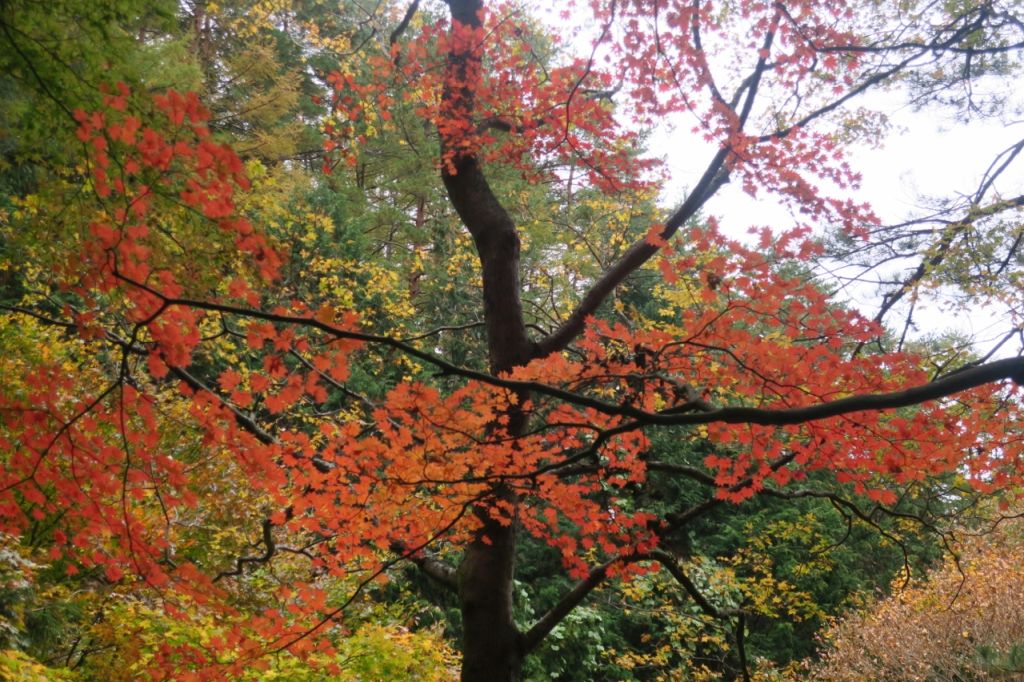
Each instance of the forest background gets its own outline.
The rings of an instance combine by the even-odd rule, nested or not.
[[[806,679],[983,679],[1024,670],[1020,530],[1014,522],[1023,472],[1020,408],[1024,318],[1016,104],[1024,25],[1016,2],[688,2],[604,0],[540,9],[527,2],[300,0],[0,2],[0,578],[0,670],[14,679],[438,679],[489,680]],[[945,160],[972,180],[884,223],[861,188],[860,151],[884,144],[890,107],[912,111],[924,124],[1001,121],[1008,137],[992,154]],[[985,338],[933,327],[936,311],[950,321],[983,311]],[[697,171],[683,186],[673,174],[682,153]],[[675,139],[651,133],[672,120]]]

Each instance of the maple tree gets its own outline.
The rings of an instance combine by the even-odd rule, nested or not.
[[[4,248],[21,256],[5,266],[3,314],[21,327],[2,360],[0,530],[15,537],[45,537],[54,566],[139,599],[166,637],[138,637],[140,670],[181,680],[256,675],[271,654],[286,652],[333,676],[343,672],[346,612],[395,566],[408,561],[455,595],[461,610],[463,680],[515,679],[527,657],[603,583],[672,579],[704,616],[732,628],[738,674],[748,676],[744,640],[749,616],[811,610],[760,564],[746,583],[719,589],[701,583],[698,557],[674,551],[696,521],[754,497],[826,500],[849,518],[871,525],[934,493],[933,481],[952,476],[956,487],[1014,495],[1020,486],[1020,359],[968,359],[889,338],[885,313],[933,288],[959,286],[972,303],[999,302],[1018,330],[1017,238],[1006,248],[994,236],[1022,202],[994,197],[994,181],[1021,149],[1002,155],[959,219],[943,230],[909,235],[922,264],[886,292],[875,320],[842,304],[809,270],[826,255],[817,228],[830,227],[846,256],[894,247],[908,233],[882,227],[868,204],[854,199],[859,179],[845,152],[875,130],[849,109],[867,91],[907,81],[928,95],[1015,71],[1024,34],[1012,7],[970,2],[888,8],[832,2],[716,3],[595,0],[561,15],[566,23],[591,10],[593,35],[581,30],[564,46],[516,3],[451,0],[435,7],[385,4],[375,13],[344,4],[351,17],[334,26],[306,22],[320,2],[191,4],[192,40],[210,102],[133,74],[66,101],[40,64],[62,63],[14,22],[2,26],[23,86],[59,108],[76,142],[4,206]],[[640,129],[677,114],[711,147],[707,164],[676,209],[662,213],[654,200],[665,171],[642,153]],[[521,534],[552,547],[575,583],[524,628],[514,620],[513,585]],[[795,216],[791,229],[756,228],[756,249],[722,235],[715,200],[729,182],[778,202]],[[373,262],[360,239],[329,243],[349,227],[315,210],[317,192],[340,194],[346,177],[366,201],[359,216],[389,260]],[[258,38],[262,21],[316,54],[317,64],[267,65],[272,42],[217,43],[226,26]],[[698,487],[697,498],[653,502],[650,491],[678,479]],[[288,142],[315,124],[323,135],[316,157]],[[966,260],[983,229],[996,269]],[[297,109],[306,86],[318,89],[319,112]],[[654,433],[670,433],[678,448],[652,448]]]

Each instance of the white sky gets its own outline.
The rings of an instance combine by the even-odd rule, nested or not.
[[[848,158],[852,167],[862,173],[861,189],[851,196],[870,203],[884,223],[895,223],[928,214],[927,198],[956,197],[974,192],[992,161],[1000,152],[1024,136],[1024,120],[1007,125],[994,119],[957,122],[939,113],[916,111],[902,104],[900,94],[881,94],[861,99],[855,105],[871,104],[889,113],[891,129],[878,149],[863,147],[850,149]],[[708,205],[708,212],[719,217],[724,230],[733,238],[748,239],[747,228],[752,225],[769,225],[781,228],[792,226],[792,218],[766,192],[752,199],[736,183],[724,186]],[[714,152],[713,146],[693,141],[686,122],[674,134],[668,125],[654,134],[651,149],[672,151],[666,156],[670,177],[662,197],[667,205],[677,205],[685,196],[685,188],[694,185]],[[987,312],[954,318],[932,309],[923,301],[916,307],[914,318],[919,334],[953,328],[977,338],[981,349],[1006,332],[1006,323]],[[1009,197],[1024,193],[1024,160],[1019,160],[995,184],[995,190]],[[876,313],[880,298],[873,286],[847,289],[850,301],[870,317]]]

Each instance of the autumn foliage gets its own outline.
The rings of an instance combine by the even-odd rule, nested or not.
[[[827,652],[814,677],[829,680],[981,679],[1019,676],[1020,647],[1024,639],[1024,618],[1019,607],[1022,601],[1019,523],[1012,522],[1002,529],[966,539],[962,551],[924,579],[911,585],[898,585],[893,595],[850,615],[835,625],[826,635]]]
[[[445,12],[392,7],[373,19],[395,27],[389,38],[340,52],[333,69],[316,73],[320,148],[295,187],[335,188],[353,173],[355,189],[385,202],[407,190],[373,187],[365,180],[384,143],[429,160],[435,215],[423,195],[394,213],[421,232],[469,233],[475,291],[473,320],[453,320],[442,331],[483,326],[472,350],[457,355],[422,323],[424,258],[453,259],[453,251],[415,241],[405,262],[409,306],[389,322],[349,284],[330,289],[311,263],[331,246],[322,233],[300,238],[272,225],[284,211],[259,204],[271,161],[244,154],[195,93],[115,81],[92,106],[73,104],[63,124],[80,144],[54,178],[44,210],[20,201],[20,219],[38,226],[72,206],[24,297],[4,301],[3,314],[35,342],[0,360],[6,385],[0,392],[0,532],[15,538],[46,536],[46,562],[194,633],[134,644],[137,671],[154,679],[242,679],[286,652],[327,675],[342,675],[348,636],[383,637],[350,614],[362,595],[408,561],[455,593],[464,617],[464,679],[495,679],[488,660],[511,680],[528,654],[599,585],[664,569],[708,617],[735,623],[742,669],[745,605],[714,605],[686,575],[685,557],[666,551],[695,517],[758,496],[821,497],[865,521],[914,501],[931,480],[956,478],[958,490],[1015,495],[1022,481],[1019,359],[949,364],[925,344],[890,344],[885,319],[843,304],[812,269],[826,260],[825,227],[845,243],[872,244],[883,224],[855,194],[860,178],[847,159],[845,122],[833,115],[855,96],[910,69],[917,52],[962,58],[986,39],[1006,54],[1018,45],[992,36],[1018,26],[981,7],[944,13],[948,28],[899,42],[883,28],[867,37],[853,4],[825,2],[763,3],[592,2],[594,35],[574,35],[562,46],[516,3],[449,1]],[[562,220],[583,200],[644,204],[607,256],[550,286],[551,312],[522,259],[555,259],[567,250],[556,238],[542,255],[520,249],[530,201]],[[710,161],[676,209],[663,214],[650,200],[669,171],[641,150],[643,128],[679,115],[688,134],[711,146]],[[511,589],[518,532],[554,549],[576,586],[527,628],[512,622]],[[727,236],[713,198],[728,183],[781,204],[794,218],[784,226],[749,225],[754,241]],[[699,484],[701,501],[654,504],[645,491],[664,477]],[[661,428],[679,435],[675,452],[658,452],[650,439]],[[927,280],[923,274],[884,294],[887,306]],[[278,572],[272,586],[246,581],[265,565]],[[644,304],[614,302],[615,291],[631,291]],[[394,233],[363,260],[391,252]],[[639,295],[638,272],[658,279]],[[942,240],[920,258],[941,261]],[[298,160],[275,171],[298,174]],[[309,28],[298,37],[320,46]],[[369,397],[358,392],[378,375]]]

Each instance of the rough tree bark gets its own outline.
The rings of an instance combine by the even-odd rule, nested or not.
[[[520,298],[520,239],[513,220],[490,188],[474,154],[448,152],[449,142],[442,134],[442,155],[450,155],[449,164],[443,164],[443,181],[452,204],[473,238],[482,271],[484,311],[491,373],[499,374],[530,361],[533,349],[526,330]],[[466,548],[457,573],[457,588],[464,630],[462,678],[465,682],[510,682],[518,678],[523,656],[522,635],[513,623],[512,598],[516,542],[515,523],[503,525],[491,519],[481,510],[482,526],[475,540]],[[449,54],[444,101],[451,114],[468,118],[475,107],[472,80],[480,65],[472,46],[465,45]],[[453,26],[480,27],[482,0],[449,0]],[[522,415],[510,414],[509,428],[513,434],[522,429]],[[493,495],[515,505],[515,498],[508,490],[496,489]]]

